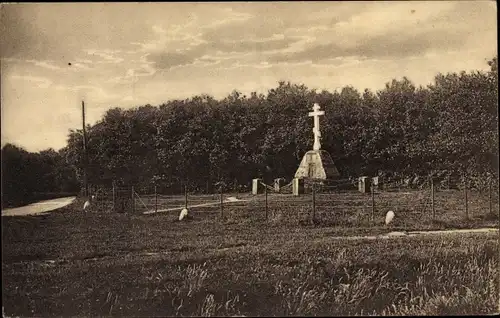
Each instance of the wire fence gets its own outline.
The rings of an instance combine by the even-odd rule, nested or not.
[[[166,194],[159,191],[160,187],[153,185],[136,190],[133,186],[115,186],[111,189],[100,189],[95,192],[96,197],[94,205],[96,210],[140,214],[167,214],[178,215],[183,208],[187,208],[189,213],[207,217],[217,217],[227,220],[273,220],[283,222],[319,222],[331,225],[367,225],[382,224],[388,211],[392,210],[403,225],[428,220],[439,221],[478,218],[498,218],[499,205],[498,190],[498,182],[489,182],[486,188],[471,188],[466,180],[442,180],[438,182],[431,179],[424,180],[417,183],[412,183],[397,181],[371,184],[366,191],[361,191],[358,180],[350,179],[306,182],[303,191],[300,195],[292,195],[292,182],[278,188],[260,182],[262,191],[257,194],[231,192],[220,188],[216,192],[209,194],[200,194],[185,185],[183,193],[175,194]]]

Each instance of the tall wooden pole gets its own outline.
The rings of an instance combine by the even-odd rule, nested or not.
[[[84,162],[84,173],[83,177],[84,187],[84,196],[88,196],[88,182],[87,178],[88,168],[88,163],[87,142],[86,126],[85,119],[85,107],[83,99],[82,102],[82,118],[83,138],[83,142]]]

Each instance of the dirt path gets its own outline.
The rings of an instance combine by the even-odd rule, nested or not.
[[[1,211],[1,216],[18,216],[37,215],[46,213],[53,210],[61,208],[70,204],[77,198],[75,197],[64,197],[50,200],[46,200],[34,203],[24,206],[15,208],[5,209]]]
[[[162,209],[155,212],[154,210],[143,212],[143,214],[151,214],[163,212],[177,211],[181,211],[184,207],[185,206],[179,206],[174,208]],[[231,203],[236,203],[248,201],[250,200],[241,199],[238,199],[234,197],[227,197],[223,202],[224,204]],[[188,208],[198,207],[213,206],[220,205],[220,202],[211,202],[209,203],[200,204],[194,205],[189,205]]]
[[[464,229],[442,230],[419,231],[399,232],[391,232],[384,234],[377,235],[357,236],[344,236],[330,237],[327,239],[348,240],[365,240],[388,239],[398,237],[412,237],[426,235],[448,235],[455,234],[478,233],[498,233],[499,229],[497,228],[482,228],[478,229]]]

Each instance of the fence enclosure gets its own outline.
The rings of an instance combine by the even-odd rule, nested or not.
[[[268,220],[297,223],[319,222],[326,225],[359,226],[367,226],[383,224],[386,213],[390,210],[395,212],[397,225],[413,224],[430,220],[438,222],[471,218],[498,218],[498,183],[489,183],[486,189],[471,188],[466,180],[454,180],[448,178],[438,181],[430,179],[420,180],[418,184],[398,180],[370,186],[366,193],[359,192],[357,180],[350,179],[310,182],[304,183],[304,193],[298,196],[293,196],[291,183],[281,186],[271,186],[260,181],[264,191],[255,195],[248,192],[238,193],[226,189],[221,184],[210,194],[200,194],[185,185],[182,192],[166,194],[163,187],[153,185],[137,189],[132,186],[114,186],[110,189],[98,189],[96,205],[100,211],[107,211],[119,213],[150,214],[167,214],[178,215],[182,208],[188,208],[191,214],[203,215],[207,217],[228,220],[252,220],[257,221]]]

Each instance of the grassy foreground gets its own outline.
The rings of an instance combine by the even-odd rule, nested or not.
[[[272,221],[266,222],[250,218],[219,220],[216,212],[193,213],[193,220],[177,223],[175,214],[143,215],[80,213],[81,202],[51,214],[37,217],[2,217],[3,270],[3,303],[5,316],[170,316],[175,315],[193,316],[331,315],[397,315],[490,314],[498,312],[499,301],[498,234],[470,234],[365,240],[334,239],[335,236],[388,232],[383,227],[359,228],[301,226]]]

